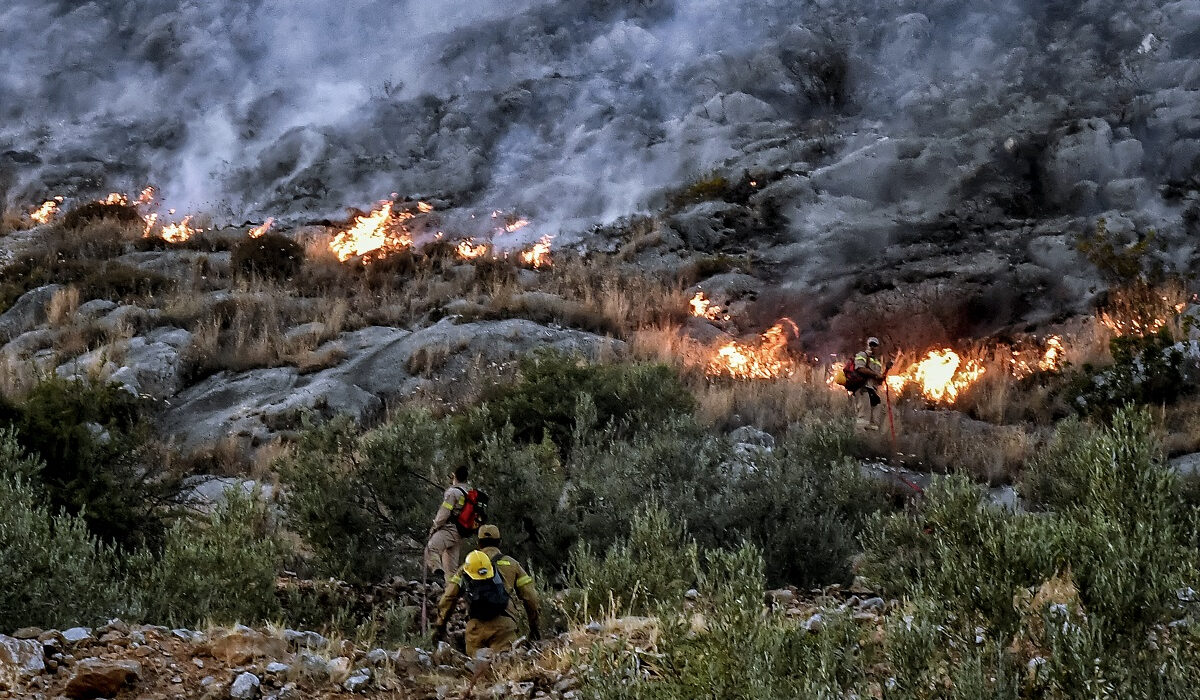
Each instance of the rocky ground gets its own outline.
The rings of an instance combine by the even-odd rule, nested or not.
[[[445,642],[430,650],[415,646],[380,648],[327,638],[313,631],[239,626],[201,630],[127,624],[115,619],[103,627],[60,630],[22,629],[0,637],[0,696],[35,699],[92,698],[163,700],[177,698],[293,700],[354,695],[378,698],[559,698],[569,700],[582,697],[574,659],[596,643],[636,645],[656,624],[652,618],[619,618],[591,622],[534,645],[525,642],[513,652],[484,659],[469,659]],[[820,632],[829,613],[846,613],[864,627],[878,626],[897,604],[853,587],[848,591],[836,586],[812,591],[781,589],[767,592],[763,614],[780,616],[811,632]]]

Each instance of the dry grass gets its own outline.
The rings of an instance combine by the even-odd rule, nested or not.
[[[80,303],[80,290],[75,285],[70,285],[54,292],[46,307],[47,321],[51,326],[62,326],[72,322]]]

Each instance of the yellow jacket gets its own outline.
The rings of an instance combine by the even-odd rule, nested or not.
[[[494,567],[499,571],[509,597],[509,602],[505,615],[516,621],[517,617],[516,599],[520,599],[526,612],[531,628],[536,626],[539,619],[539,603],[533,579],[516,560],[502,554],[498,548],[486,547],[481,550],[487,554]],[[438,605],[439,614],[437,625],[445,624],[454,606],[461,594],[462,579],[467,575],[461,567],[450,580]]]

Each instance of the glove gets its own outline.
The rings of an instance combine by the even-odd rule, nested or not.
[[[541,635],[539,627],[536,623],[531,623],[528,638],[531,641],[538,641],[541,639]]]

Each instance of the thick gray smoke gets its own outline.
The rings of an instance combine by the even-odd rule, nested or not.
[[[473,212],[501,209],[529,216],[545,231],[578,230],[655,205],[662,190],[714,168],[798,174],[775,190],[797,248],[798,279],[811,280],[849,230],[864,249],[891,242],[898,219],[928,222],[939,215],[1028,218],[1122,209],[1181,232],[1180,213],[1195,190],[1200,141],[1200,2],[1001,0],[523,0],[447,3],[424,0],[95,0],[7,0],[0,12],[0,180],[10,204],[32,203],[54,194],[87,195],[157,183],[170,206],[231,220],[338,215],[344,206],[364,206],[390,194],[436,197]]]

